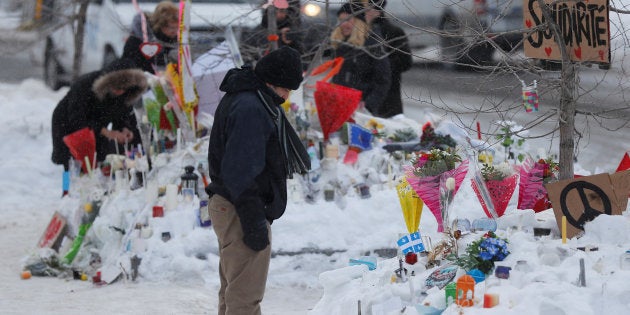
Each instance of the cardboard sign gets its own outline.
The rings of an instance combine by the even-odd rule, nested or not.
[[[56,251],[58,251],[60,245],[64,235],[67,222],[59,212],[55,212],[52,218],[43,234],[38,242],[37,246],[41,248],[46,248],[46,247],[54,249]]]
[[[600,214],[619,215],[625,210],[628,200],[628,194],[630,191],[630,171],[626,171],[613,174],[601,174],[560,181],[545,185],[547,191],[552,204],[559,229],[561,230],[562,215],[567,217],[567,237],[571,238],[577,235],[583,230],[584,223],[591,221]]]
[[[584,61],[604,63],[609,63],[610,49],[609,6],[607,0],[563,1],[543,0],[551,9],[552,20],[558,24],[569,55],[572,61]],[[525,35],[524,46],[525,57],[553,60],[562,60],[560,49],[552,30],[545,25],[546,19],[537,0],[526,0],[523,7],[524,25],[528,31]]]

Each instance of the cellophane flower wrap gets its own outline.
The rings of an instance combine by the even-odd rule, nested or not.
[[[548,198],[544,184],[557,180],[558,164],[551,159],[534,161],[528,157],[522,164],[520,170],[519,196],[517,209],[533,209],[536,213],[550,208],[551,204]]]
[[[508,240],[499,237],[493,232],[489,231],[483,235],[480,239],[474,241],[467,246],[465,254],[459,257],[453,254],[448,257],[448,259],[454,261],[454,263],[468,271],[474,269],[478,269],[488,275],[493,270],[495,261],[503,261],[510,253],[508,246]]]
[[[483,179],[483,183],[485,184],[491,198],[490,202],[491,202],[498,216],[501,217],[505,212],[508,204],[516,188],[519,174],[514,171],[514,168],[506,163],[503,163],[496,166],[484,164],[481,172]],[[471,181],[472,187],[478,198],[488,218],[492,218],[492,216],[485,201],[480,192],[478,184],[473,180]]]
[[[468,168],[468,160],[461,161],[460,156],[450,150],[433,149],[426,153],[420,153],[413,156],[410,165],[404,167],[405,174],[408,182],[436,218],[438,225],[438,232],[444,232],[444,218],[448,216],[448,206],[459,189],[466,175]],[[453,178],[455,186],[450,189],[445,187],[449,178]],[[442,193],[440,188],[442,185]]]
[[[415,232],[419,230],[418,229],[422,212],[423,202],[416,193],[411,187],[407,181],[405,177],[403,177],[399,184],[396,187],[404,218],[406,226],[410,235]]]

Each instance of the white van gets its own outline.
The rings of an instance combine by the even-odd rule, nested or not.
[[[86,19],[81,74],[101,69],[104,65],[121,56],[125,41],[129,34],[130,26],[134,16],[138,13],[132,4],[132,0],[90,0]],[[253,28],[259,24],[261,11],[257,0],[193,0],[191,8],[191,41],[193,57],[210,49],[223,39],[223,32],[226,26],[232,24],[238,37],[239,30]],[[49,87],[57,89],[70,83],[71,78],[74,50],[73,26],[66,24],[49,35],[45,40],[44,57],[44,80]],[[63,18],[77,13],[78,8],[76,1],[66,0],[55,0],[53,9],[55,13],[53,17],[58,25],[63,24]],[[137,0],[142,11],[153,12],[154,8],[162,0]]]

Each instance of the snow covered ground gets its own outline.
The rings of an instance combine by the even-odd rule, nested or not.
[[[52,92],[38,80],[26,80],[19,84],[0,84],[0,101],[3,105],[3,114],[0,118],[0,171],[5,177],[0,183],[0,237],[3,241],[0,309],[4,313],[53,314],[110,313],[211,314],[216,312],[216,293],[218,288],[216,239],[211,229],[195,227],[192,207],[182,207],[161,219],[149,218],[154,234],[148,241],[137,281],[119,280],[110,285],[96,287],[92,282],[48,277],[36,277],[21,281],[20,274],[27,258],[38,253],[35,247],[54,211],[65,211],[73,198],[61,198],[61,168],[50,163],[50,120],[52,109],[67,90]],[[369,315],[371,307],[394,297],[402,298],[401,303],[410,303],[408,283],[389,283],[398,260],[378,257],[378,270],[362,273],[355,279],[342,271],[322,284],[319,280],[320,274],[346,267],[350,259],[368,254],[377,257],[373,250],[393,247],[399,234],[406,231],[396,191],[386,184],[372,186],[370,199],[362,199],[352,191],[343,203],[319,200],[314,204],[291,202],[285,215],[273,225],[273,250],[277,254],[272,260],[267,294],[263,304],[264,314],[304,314],[312,310],[312,314],[354,314],[358,300],[362,300],[363,311]],[[602,216],[588,225],[586,235],[562,245],[554,218],[550,210],[534,216],[532,211],[516,210],[516,193],[503,220],[499,221],[499,233],[510,240],[511,255],[502,264],[514,268],[517,260],[526,260],[532,269],[529,273],[512,271],[513,277],[507,280],[490,279],[478,286],[478,298],[485,291],[500,293],[500,306],[486,311],[478,306],[465,310],[466,314],[484,313],[503,314],[597,314],[601,308],[608,313],[620,313],[630,307],[626,298],[630,271],[620,269],[621,254],[630,247],[628,216]],[[455,197],[453,208],[454,217],[472,220],[485,216],[470,185],[465,184]],[[141,208],[145,195],[141,189],[113,197],[115,208],[127,213]],[[414,298],[416,303],[424,301],[438,307],[443,303],[443,292],[433,288],[421,297],[420,290],[429,271],[419,269],[414,284],[418,290]],[[425,207],[421,218],[420,231],[437,239],[435,218]],[[178,175],[185,157],[174,154],[164,172]],[[93,225],[94,235],[108,239],[102,220],[111,219],[113,214],[104,213]],[[576,286],[579,257],[586,260],[586,288]],[[540,239],[533,238],[532,229],[535,225],[554,229],[553,236]],[[159,239],[159,231],[172,230],[173,239],[165,244]],[[290,255],[305,249],[333,252],[329,255],[318,253]],[[575,249],[581,246],[597,246],[599,250],[588,254]],[[360,158],[366,169],[372,158]],[[481,235],[472,233],[463,239],[469,241]],[[404,314],[416,314],[414,308],[407,307]],[[451,306],[446,313],[459,312]]]
[[[19,279],[27,258],[39,253],[36,244],[54,212],[67,210],[72,198],[61,199],[61,167],[51,164],[50,118],[54,107],[68,89],[52,92],[40,81],[29,79],[17,84],[0,83],[0,140],[0,235],[3,241],[0,274],[0,312],[4,314],[145,314],[216,314],[218,286],[216,240],[211,228],[194,227],[193,208],[184,206],[160,219],[149,218],[154,230],[136,280],[119,280],[110,285],[96,286],[92,282],[48,277],[34,277],[28,280]],[[424,281],[430,272],[421,268],[411,282],[417,291],[412,297],[408,283],[390,283],[391,275],[397,267],[397,260],[378,257],[378,268],[373,271],[346,271],[349,259],[369,254],[376,257],[374,250],[394,247],[399,234],[406,231],[396,191],[386,183],[372,186],[371,198],[363,199],[352,193],[342,203],[319,200],[315,205],[293,200],[283,217],[273,224],[273,250],[276,254],[271,263],[267,292],[263,304],[264,314],[357,314],[357,302],[361,300],[363,314],[370,314],[374,306],[388,310],[383,301],[395,306],[390,311],[400,315],[399,305],[410,305],[401,313],[418,314],[412,303],[428,303],[436,307],[444,307],[444,292],[433,288],[420,295]],[[535,215],[530,211],[516,210],[516,192],[509,204],[507,214],[499,222],[499,235],[509,238],[511,255],[499,265],[512,266],[511,279],[490,278],[475,287],[478,302],[485,292],[500,294],[500,303],[496,308],[484,309],[478,304],[471,308],[449,307],[443,314],[622,314],[630,310],[629,295],[630,270],[620,268],[622,255],[630,246],[630,221],[627,210],[622,216],[601,216],[587,225],[585,236],[562,245],[552,210]],[[485,216],[469,184],[464,184],[454,199],[453,216],[472,220]],[[128,213],[145,199],[143,190],[121,195],[118,206]],[[426,208],[422,213],[420,228],[422,232],[437,239],[435,218]],[[553,236],[534,238],[531,228],[540,226],[552,228]],[[586,287],[577,286],[580,258],[585,260]],[[180,172],[184,157],[174,155],[168,172]],[[165,243],[158,238],[160,229],[173,231],[173,238]],[[526,260],[531,271],[515,269],[518,260]],[[584,174],[597,171],[586,165],[577,165]],[[586,252],[576,249],[595,245],[598,251]],[[473,240],[481,234],[468,234],[461,242]],[[597,156],[602,152],[581,152],[589,156]],[[370,158],[361,158],[364,166],[371,163]],[[292,254],[306,249],[315,253]],[[623,152],[608,152],[621,158]],[[193,152],[195,156],[203,156],[203,152]],[[98,225],[95,221],[94,231],[99,231]]]

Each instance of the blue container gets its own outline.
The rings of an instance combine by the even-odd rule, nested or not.
[[[485,279],[485,275],[481,270],[477,269],[473,269],[466,273],[469,275],[474,279],[476,284],[484,281]]]
[[[68,171],[64,171],[62,175],[62,189],[64,193],[64,195],[68,193],[70,189],[70,172]]]
[[[200,201],[200,205],[199,212],[197,213],[200,226],[203,227],[207,227],[211,226],[211,221],[208,217],[208,219],[204,221],[204,219],[202,215],[202,213],[208,213],[208,200],[205,200],[205,199]]]
[[[445,310],[441,309],[438,309],[434,307],[430,306],[423,305],[421,304],[417,304],[415,307],[417,312],[422,315],[440,315]]]
[[[511,268],[512,267],[504,266],[496,266],[495,272],[495,276],[498,278],[504,279],[508,279]]]
[[[453,223],[453,227],[457,230],[459,230],[462,232],[466,232],[471,230],[471,224],[469,220],[464,218],[465,219],[455,219]]]
[[[482,218],[480,219],[475,219],[472,224],[472,230],[475,231],[490,231],[494,232],[497,228],[497,224],[495,220],[491,218]]]

